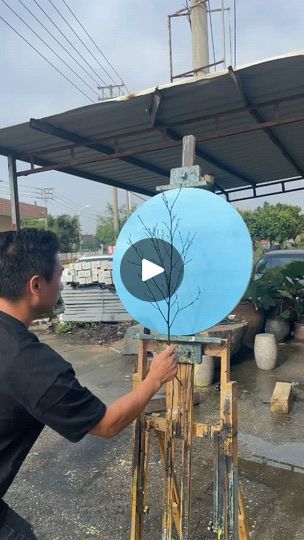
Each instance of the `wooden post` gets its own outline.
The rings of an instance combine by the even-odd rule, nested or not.
[[[133,455],[132,496],[131,534],[130,536],[131,540],[141,540],[143,537],[143,524],[145,500],[146,477],[147,461],[147,439],[145,431],[146,427],[145,412],[143,411],[139,417],[135,420],[134,427]],[[145,379],[147,371],[147,359],[146,342],[140,340],[139,344],[138,365],[138,371],[135,378],[135,386]]]
[[[191,484],[192,462],[192,445],[193,423],[193,401],[194,379],[194,364],[185,364],[181,366],[180,380],[181,382],[181,409],[182,413],[181,426],[182,452],[182,465],[180,496],[180,521],[181,539],[186,540],[190,539],[191,498]]]

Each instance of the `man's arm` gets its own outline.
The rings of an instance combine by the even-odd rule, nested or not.
[[[143,382],[135,389],[128,394],[120,398],[108,407],[104,417],[89,433],[92,435],[109,439],[113,437],[130,424],[142,411],[153,396],[161,387],[165,383],[171,380],[176,376],[177,370],[177,357],[175,351],[175,347],[172,345],[154,358],[151,364],[149,372]]]

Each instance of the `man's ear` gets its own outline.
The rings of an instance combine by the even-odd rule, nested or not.
[[[38,296],[40,293],[40,277],[37,275],[36,275],[32,277],[29,283],[29,288],[31,293]]]

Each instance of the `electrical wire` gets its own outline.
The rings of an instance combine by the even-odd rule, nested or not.
[[[140,199],[144,201],[146,201],[149,199],[146,199],[143,197],[134,192],[131,192],[132,194],[133,195]]]
[[[78,208],[76,208],[72,205],[64,201],[59,197],[56,194],[54,197],[54,201],[58,204],[59,204],[71,211],[77,214]],[[87,210],[86,210],[81,213],[84,215],[86,215],[86,217],[90,217],[92,219],[96,219],[96,215],[97,217],[98,213],[92,213]]]
[[[69,6],[65,0],[62,0],[62,1],[75,19],[89,38],[91,41],[95,46],[102,56],[106,61],[120,80],[123,85],[124,83],[124,85],[126,89],[128,93],[129,91],[123,80],[114,67],[108,59],[104,54],[98,45],[95,41],[89,34],[81,22]],[[113,79],[112,80],[114,83]]]
[[[98,85],[98,81],[93,77],[87,69],[80,64],[80,63],[69,51],[57,38],[43,23],[24,3],[22,0],[18,0],[22,5],[31,15],[44,29],[56,42],[77,64],[93,81],[96,85]],[[94,91],[96,91],[95,88]]]
[[[37,194],[37,188],[31,187],[33,188],[28,188],[25,186],[18,186],[18,192],[22,198],[36,200],[40,197]],[[54,193],[54,198],[49,201],[52,201],[62,206],[68,210],[77,213],[77,209],[70,203],[68,198],[66,198],[68,202],[63,199],[65,198],[61,193],[61,197],[57,195],[57,191],[55,195]],[[0,184],[0,194],[6,195],[10,195],[10,191],[9,184],[4,182]],[[83,213],[88,219],[96,220],[97,213],[91,212],[87,210]],[[76,201],[74,203],[77,207],[79,203],[78,204]]]
[[[25,26],[55,55],[58,59],[80,79],[88,88],[94,92],[96,92],[97,91],[93,88],[70,66],[69,65],[57,52],[52,49],[44,39],[40,37],[37,33],[12,7],[7,4],[6,0],[1,0],[6,6],[18,19],[22,21]],[[21,0],[19,0],[20,3]]]
[[[83,95],[93,103],[96,103],[72,81],[58,68],[49,60],[37,49],[9,23],[0,15],[0,19],[8,26],[21,38],[36,52],[52,67],[74,87]]]
[[[52,19],[48,14],[41,6],[38,2],[37,0],[31,0],[35,3],[48,19],[55,27],[58,31],[83,60],[94,73],[103,84],[106,85],[106,83],[100,76],[97,72],[89,63],[64,33]]]
[[[190,1],[186,0],[186,2],[184,6],[187,11],[187,17],[189,24],[190,28],[192,28],[191,18],[190,11],[189,2]]]
[[[78,39],[83,45],[89,53],[95,60],[99,65],[112,81],[116,85],[116,81],[112,78],[104,67],[99,61],[96,57],[87,46],[84,41],[80,38],[76,31],[72,27],[64,16],[53,2],[52,0],[48,0],[49,2],[60,16],[65,22],[75,35]]]

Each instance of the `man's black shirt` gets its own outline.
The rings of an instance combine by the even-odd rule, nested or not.
[[[38,338],[33,334],[18,320],[0,311],[0,527],[4,517],[5,505],[1,500],[15,477],[26,456],[37,439],[46,424],[71,442],[78,442],[98,423],[105,414],[106,406],[86,388],[81,386],[76,377],[72,366],[48,346],[39,342]]]

